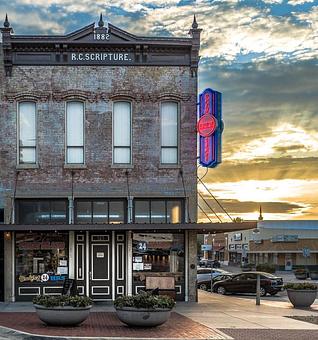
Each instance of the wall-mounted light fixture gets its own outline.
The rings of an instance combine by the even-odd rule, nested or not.
[[[11,232],[5,232],[4,235],[5,240],[11,240]]]

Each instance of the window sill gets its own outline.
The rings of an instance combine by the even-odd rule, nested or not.
[[[85,164],[64,164],[64,169],[87,169],[87,165]]]
[[[113,164],[112,163],[111,168],[116,169],[116,168],[123,169],[133,169],[134,167],[134,165],[132,164]]]
[[[181,167],[181,165],[179,164],[159,164],[159,169],[180,169]]]
[[[17,164],[16,169],[19,170],[37,169],[39,169],[39,164]]]

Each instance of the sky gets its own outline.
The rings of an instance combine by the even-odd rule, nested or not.
[[[209,87],[221,92],[223,96],[223,117],[225,125],[223,136],[223,161],[216,169],[199,169],[200,177],[232,218],[239,217],[244,220],[257,219],[260,205],[265,220],[282,219],[318,219],[318,25],[318,0],[114,0],[110,1],[98,0],[93,1],[81,0],[0,0],[0,18],[4,18],[6,11],[16,34],[61,34],[70,32],[98,20],[99,12],[103,13],[105,19],[114,25],[134,34],[157,36],[187,36],[195,13],[200,29],[202,27],[199,74],[199,91]],[[201,194],[222,220],[228,222],[229,218],[211,197],[203,186],[198,185]],[[218,219],[201,198],[199,204],[213,222]],[[200,221],[208,221],[207,217],[200,211]]]

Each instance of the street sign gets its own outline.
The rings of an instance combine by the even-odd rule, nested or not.
[[[302,250],[304,258],[305,257],[310,257],[310,249],[308,248],[303,248]]]

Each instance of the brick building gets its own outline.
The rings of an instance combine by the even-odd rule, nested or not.
[[[197,224],[197,140],[196,132],[197,72],[199,59],[200,33],[195,17],[187,38],[145,37],[136,36],[103,21],[101,16],[98,25],[92,24],[66,35],[54,36],[15,35],[7,17],[2,28],[2,45],[0,49],[0,224],[0,298],[9,301],[28,301],[38,294],[59,294],[65,277],[76,278],[79,293],[88,295],[97,300],[112,300],[122,294],[135,294],[146,286],[148,277],[153,277],[164,283],[166,277],[173,277],[177,300],[192,301],[196,299],[196,276],[197,232],[216,231],[216,226]],[[218,225],[218,229],[229,231],[237,229],[234,224]]]
[[[4,244],[4,300],[29,300],[38,293],[53,294],[59,293],[65,277],[76,278],[80,294],[90,295],[96,300],[112,300],[118,295],[135,293],[144,288],[147,276],[175,276],[176,295],[179,300],[195,300],[195,280],[196,268],[189,259],[196,258],[196,233],[188,222],[197,222],[196,179],[196,132],[197,69],[199,60],[200,32],[195,20],[187,38],[158,38],[138,37],[103,21],[102,16],[97,27],[93,24],[66,35],[58,36],[35,36],[15,35],[7,18],[2,29],[0,80],[0,114],[2,123],[0,137],[0,207],[4,214],[1,240]]]

